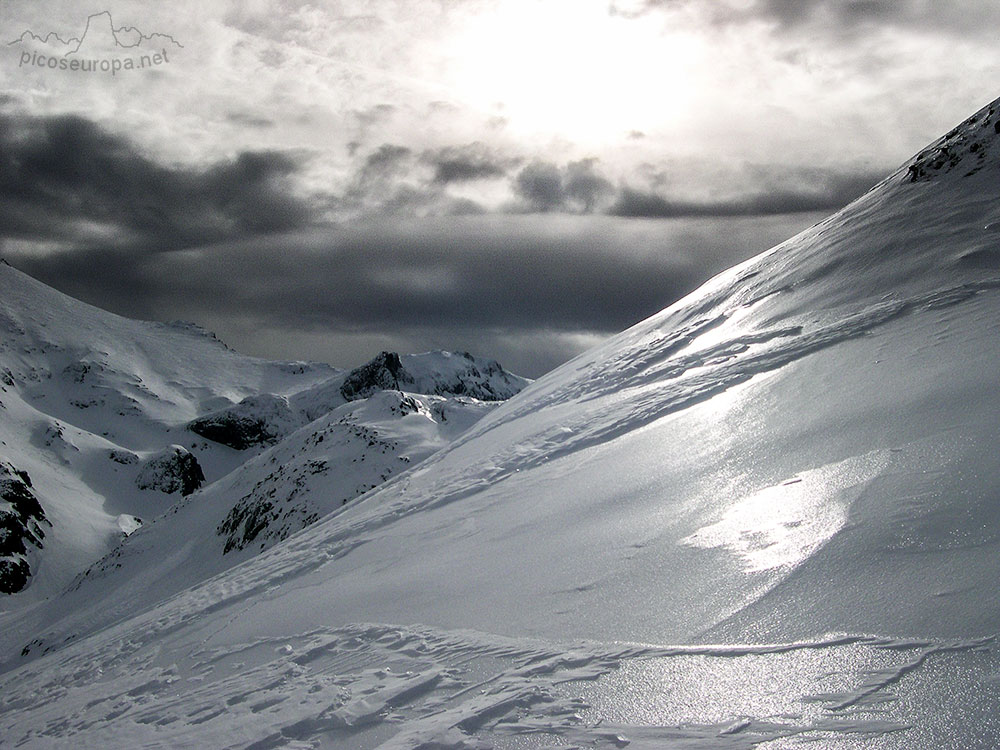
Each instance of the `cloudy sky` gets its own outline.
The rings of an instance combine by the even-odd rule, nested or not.
[[[495,357],[512,369],[534,377],[605,337],[661,309],[715,273],[792,235],[849,202],[959,120],[998,96],[1000,6],[975,0],[203,0],[166,3],[0,0],[0,253],[13,265],[72,295],[131,317],[199,322],[245,353],[355,366],[381,350],[460,349]]]

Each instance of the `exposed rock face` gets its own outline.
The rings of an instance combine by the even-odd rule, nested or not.
[[[226,539],[223,554],[243,549],[255,542],[262,549],[319,520],[321,514],[316,511],[323,505],[337,507],[366,492],[409,466],[410,458],[399,455],[399,442],[382,436],[376,427],[356,424],[353,417],[346,417],[320,428],[306,439],[299,453],[289,456],[239,500],[216,529],[216,533]],[[324,455],[323,450],[335,451],[345,465],[340,467],[343,474],[355,474],[361,481],[342,496],[325,498],[320,506],[308,500],[310,476],[328,474],[332,468],[328,459],[311,457]],[[354,468],[346,466],[346,455],[351,455]],[[413,412],[399,410],[397,419]],[[363,471],[356,468],[366,464],[369,470]]]
[[[27,556],[31,546],[42,550],[44,535],[43,525],[52,527],[33,492],[30,478],[26,472],[19,471],[7,463],[0,462],[0,593],[12,594],[22,590],[27,586],[31,574],[30,565]]]
[[[188,426],[191,431],[208,439],[238,450],[244,450],[254,445],[271,443],[275,441],[276,436],[268,430],[264,421],[258,418],[228,414],[208,416],[193,422]]]
[[[284,441],[259,459],[259,465],[268,471],[253,484],[242,487],[245,492],[216,528],[217,535],[224,538],[224,554],[254,546],[256,551],[262,551],[409,468],[415,455],[417,461],[433,452],[443,439],[441,425],[445,420],[435,419],[429,405],[447,401],[444,397],[415,396],[398,391],[380,391],[368,398],[345,405]],[[452,398],[456,419],[461,423],[463,414],[473,422],[492,407],[473,400]]]
[[[113,449],[108,452],[109,459],[119,464],[128,465],[139,463],[140,460],[138,456],[130,451],[122,449]]]
[[[392,352],[382,352],[371,361],[349,373],[341,387],[341,395],[348,401],[366,398],[378,391],[399,390],[431,395],[450,396],[466,396],[486,401],[497,401],[509,399],[531,382],[507,372],[497,361],[477,359],[468,353],[433,352],[421,355],[408,355],[404,357]]]
[[[969,177],[991,163],[995,169],[997,158],[997,149],[1000,132],[1000,105],[994,103],[975,114],[917,156],[907,168],[910,182],[927,181],[940,174],[946,174],[957,168],[963,176]]]
[[[239,450],[244,450],[253,446],[273,444],[289,431],[289,425],[295,422],[286,401],[280,397],[268,394],[258,396],[248,397],[238,404],[192,421],[188,426],[191,431],[203,437]]]
[[[341,393],[347,401],[351,401],[367,397],[380,390],[406,390],[405,386],[413,384],[413,379],[404,369],[398,353],[383,351],[372,360],[349,373],[341,387]]]
[[[200,487],[205,480],[204,473],[195,456],[181,446],[173,445],[146,461],[136,478],[138,488],[158,490],[169,494],[178,492],[185,496],[191,494]]]

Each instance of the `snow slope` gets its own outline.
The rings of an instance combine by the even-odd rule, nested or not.
[[[183,591],[136,590],[129,613],[95,611],[82,623],[54,600],[45,647],[18,654],[27,634],[5,627],[0,696],[0,734],[24,746],[477,748],[481,747],[988,748],[1000,745],[1000,600],[993,595],[1000,570],[1000,398],[995,384],[1000,355],[1000,107],[993,103],[844,210],[787,242],[717,277],[685,299],[544,377],[485,417],[450,445],[346,507],[210,580]]]
[[[473,421],[491,408],[473,397],[503,400],[529,382],[505,371],[497,362],[442,351],[409,356],[386,353],[350,373],[323,364],[267,361],[241,356],[193,324],[162,324],[128,320],[78,302],[0,262],[0,456],[34,482],[29,491],[43,514],[35,521],[5,501],[0,510],[4,539],[0,552],[0,594],[0,610],[14,611],[41,601],[59,591],[141,525],[172,509],[177,500],[229,474],[304,426],[355,399],[400,400],[380,393],[381,387],[411,386],[434,396],[420,402],[425,430],[411,430],[403,441],[384,444],[392,461],[368,461],[366,472],[354,472],[338,463],[351,460],[334,452],[309,458],[326,462],[341,484],[322,488],[346,501],[373,487],[413,460],[422,458]],[[232,483],[211,495],[224,514],[243,502],[249,518],[267,535],[281,538],[326,514],[335,504],[314,498],[300,504],[284,519],[260,508],[266,500],[247,501],[246,491]],[[361,401],[336,419],[352,419],[356,431],[392,432],[375,403],[367,410]],[[212,563],[188,561],[188,570],[216,572],[235,563],[212,546]],[[311,494],[272,481],[271,494]],[[177,560],[176,541],[163,537],[165,559]],[[252,484],[262,479],[248,469],[239,476]],[[204,576],[199,572],[175,579],[193,583]],[[222,518],[201,518],[213,531]],[[394,367],[391,379],[382,374],[387,361]],[[446,426],[443,417],[446,411],[456,418]],[[284,453],[304,450],[293,444]],[[181,536],[189,546],[194,536]]]
[[[164,598],[216,575],[274,546],[292,534],[330,514],[344,510],[347,504],[394,476],[418,464],[498,406],[466,397],[441,397],[382,390],[365,399],[348,403],[307,425],[206,488],[176,503],[164,514],[124,539],[107,555],[79,575],[69,589],[56,598],[8,618],[6,627],[31,634],[30,641],[19,645],[24,655],[45,653],[69,636],[73,638],[128,614],[153,591],[156,598]],[[58,630],[49,629],[53,620],[60,620]]]
[[[0,262],[0,453],[15,469],[26,472],[33,481],[33,490],[51,525],[42,548],[30,552],[32,574],[24,591],[12,597],[0,597],[0,609],[19,608],[59,591],[79,572],[114,546],[122,536],[123,517],[152,518],[168,509],[190,482],[173,482],[164,475],[161,452],[178,443],[194,458],[193,477],[202,471],[210,481],[223,475],[245,460],[231,449],[202,442],[195,445],[185,425],[195,417],[262,391],[289,395],[343,374],[326,365],[268,362],[234,353],[211,335],[190,324],[162,324],[128,320],[76,301]]]

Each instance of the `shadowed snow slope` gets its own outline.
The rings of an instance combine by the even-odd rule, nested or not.
[[[749,747],[767,740],[819,740],[824,747],[996,746],[1000,661],[990,643],[1000,624],[1000,600],[993,595],[1000,572],[1000,428],[1000,111],[994,104],[973,117],[846,209],[767,253],[722,274],[688,297],[549,374],[479,421],[457,441],[349,506],[214,579],[160,601],[157,591],[135,591],[131,616],[95,611],[83,622],[50,602],[44,646],[17,657],[32,633],[4,628],[1,733],[30,745],[80,741],[152,746],[473,748],[486,746]]]
[[[57,593],[108,552],[116,551],[97,568],[117,567],[141,546],[176,574],[149,589],[158,597],[233,565],[239,556],[222,554],[284,538],[430,454],[495,406],[477,399],[506,399],[530,382],[506,371],[496,362],[444,351],[402,356],[387,352],[350,374],[320,363],[266,361],[240,355],[193,324],[165,324],[128,320],[76,301],[0,262],[0,458],[8,462],[12,478],[0,501],[0,611],[15,612]],[[184,512],[189,528],[148,524],[206,483],[210,485],[239,467],[234,480],[193,500],[202,510]],[[267,457],[272,467],[261,474],[257,455],[339,408],[337,417],[304,433]],[[386,360],[395,364],[392,382],[363,381],[358,372],[379,374]],[[74,595],[99,609],[108,605],[101,592]],[[409,396],[380,389],[405,385],[431,396]],[[144,525],[142,539],[117,550],[125,535]],[[124,572],[116,579],[153,584],[148,571],[136,580]],[[49,604],[35,616],[48,623]],[[357,400],[349,409],[344,391]],[[24,510],[33,502],[41,514]]]
[[[28,561],[32,572],[24,590],[11,597],[0,597],[0,609],[16,609],[60,591],[80,571],[115,545],[122,535],[119,515],[149,519],[163,513],[183,492],[195,489],[203,472],[212,481],[246,460],[230,448],[199,440],[185,428],[190,419],[261,392],[290,395],[336,377],[339,371],[322,364],[269,362],[237,354],[197,326],[128,320],[67,297],[0,262],[0,457],[31,478],[32,488],[50,524],[41,549],[28,545],[28,554],[0,558]],[[188,464],[165,461],[162,450],[174,454],[173,444],[179,444]]]

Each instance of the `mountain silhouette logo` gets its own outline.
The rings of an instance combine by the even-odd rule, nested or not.
[[[124,25],[116,26],[109,10],[88,15],[82,34],[65,38],[53,30],[42,34],[28,28],[6,46],[21,47],[19,67],[40,68],[89,72],[109,72],[114,75],[121,71],[157,66],[169,62],[169,53],[184,48],[172,35],[157,31],[148,33],[133,26]]]

